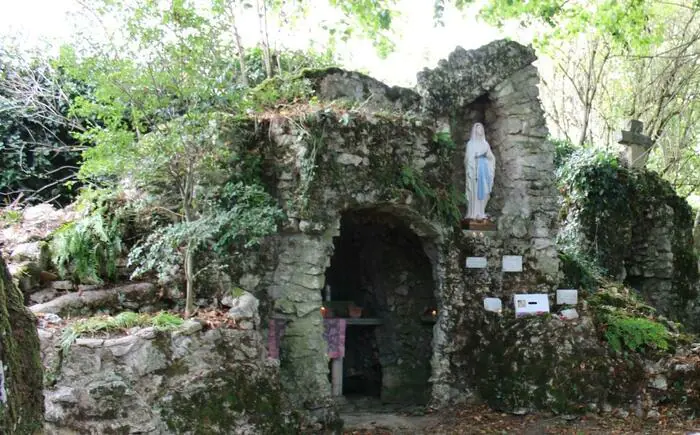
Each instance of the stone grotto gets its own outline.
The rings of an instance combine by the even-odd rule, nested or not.
[[[288,218],[278,233],[234,267],[229,279],[244,295],[219,299],[239,322],[240,330],[209,330],[192,321],[167,334],[148,329],[120,338],[76,340],[69,354],[59,350],[60,334],[39,325],[44,365],[51,378],[45,389],[48,433],[170,433],[226,433],[225,423],[240,433],[289,433],[297,418],[333,423],[337,403],[363,396],[381,403],[441,407],[480,400],[498,409],[516,412],[545,408],[558,412],[636,406],[653,409],[660,395],[672,396],[663,383],[647,383],[647,378],[661,376],[668,367],[611,357],[598,336],[587,302],[556,303],[562,273],[556,245],[559,205],[555,182],[554,153],[538,96],[538,76],[533,49],[508,41],[497,41],[470,52],[459,47],[436,67],[419,72],[416,89],[390,87],[367,76],[335,68],[304,72],[300,78],[312,87],[318,100],[300,112],[267,113],[236,126],[250,132],[250,147],[262,156],[264,179]],[[461,221],[468,212],[465,203],[465,147],[475,124],[481,123],[493,158],[492,182],[477,172],[477,182],[486,185],[486,224]],[[21,284],[45,326],[52,316],[86,311],[91,289],[61,296],[72,301],[59,304],[36,298],[43,284],[37,280]],[[146,283],[133,287],[102,290],[112,309],[153,309],[155,289]],[[544,294],[549,315],[516,318],[513,301],[516,294]],[[16,271],[45,258],[37,244],[33,261],[16,249],[7,255]],[[484,310],[485,298],[499,298],[503,306],[493,311]],[[272,409],[288,409],[273,420],[260,418]],[[577,316],[560,316],[561,309],[577,309]]]

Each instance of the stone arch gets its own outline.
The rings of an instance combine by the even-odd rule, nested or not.
[[[326,281],[326,272],[331,266],[331,260],[334,254],[334,240],[343,236],[343,217],[349,214],[387,217],[402,228],[403,232],[413,239],[413,246],[419,250],[424,260],[423,278],[429,280],[431,285],[431,304],[423,303],[420,315],[429,308],[435,309],[440,319],[442,286],[439,276],[441,244],[444,230],[409,206],[389,203],[356,203],[329,214],[333,217],[324,233],[287,233],[280,238],[278,263],[270,288],[270,296],[274,302],[275,316],[286,318],[286,326],[280,349],[280,359],[282,384],[292,401],[311,409],[323,409],[331,398],[331,386],[326,343],[323,338],[324,325],[320,309],[323,303],[323,291]],[[430,380],[434,377],[435,363],[432,350],[435,346],[432,323],[425,323],[428,339],[422,357],[423,375],[414,387],[421,390],[419,403],[429,401],[433,392]],[[386,372],[387,378],[402,379],[401,364],[395,364],[400,369]],[[393,400],[388,392],[383,397],[390,401],[414,396],[410,394],[395,394]],[[406,384],[394,383],[394,392],[405,392]],[[384,364],[391,367],[387,361],[396,363],[398,359],[388,355]],[[387,381],[387,392],[390,385]]]
[[[432,358],[434,343],[433,326],[438,318],[440,293],[437,277],[437,248],[438,230],[410,208],[391,205],[349,208],[340,214],[338,234],[333,238],[334,250],[326,274],[326,294],[332,301],[324,303],[336,317],[345,317],[348,303],[363,307],[361,320],[347,319],[346,352],[342,370],[343,396],[357,395],[381,397],[382,402],[425,404],[431,399]],[[340,370],[336,367],[336,376],[340,376]]]

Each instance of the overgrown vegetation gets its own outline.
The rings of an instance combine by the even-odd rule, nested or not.
[[[598,324],[603,337],[614,351],[619,352],[623,351],[648,353],[653,352],[663,352],[671,350],[675,344],[683,340],[682,334],[678,333],[672,334],[667,327],[670,323],[665,324],[659,320],[658,314],[654,308],[642,302],[634,292],[620,284],[603,283],[587,300],[595,315],[595,319]]]
[[[674,276],[674,290],[684,301],[694,297],[693,287],[698,277],[696,262],[697,258],[687,238],[692,232],[693,216],[689,204],[677,195],[669,184],[654,173],[630,169],[620,164],[617,156],[608,151],[596,149],[582,149],[572,153],[569,159],[562,164],[558,171],[559,188],[562,195],[562,226],[558,240],[564,263],[575,286],[592,287],[600,276],[615,278],[624,274],[625,265],[634,249],[635,237],[662,223],[659,219],[669,206],[673,212],[673,224],[670,233],[674,267],[677,272]]]
[[[71,134],[80,128],[68,114],[71,97],[80,94],[89,95],[88,87],[71,79],[55,62],[35,53],[24,53],[1,40],[0,45],[0,169],[0,203],[17,204],[33,203],[52,200],[62,204],[68,203],[75,193],[66,182],[75,178],[81,148]]]
[[[689,245],[683,238],[691,230],[692,218],[687,203],[675,194],[670,185],[655,174],[645,171],[632,170],[620,164],[616,156],[606,151],[595,149],[575,149],[563,141],[557,147],[560,158],[558,173],[560,191],[562,195],[562,219],[564,223],[559,233],[558,242],[565,280],[562,285],[583,289],[590,295],[587,300],[593,311],[602,336],[614,351],[643,352],[662,352],[672,349],[681,336],[669,332],[668,323],[661,322],[655,309],[643,303],[638,296],[622,284],[610,284],[610,280],[617,280],[628,273],[635,247],[649,230],[660,223],[657,213],[669,207],[673,210],[674,225],[671,232],[674,270],[672,295],[685,302],[692,298],[693,281],[697,280],[697,267]]]
[[[78,320],[65,327],[62,332],[60,343],[64,356],[69,352],[72,344],[81,336],[93,336],[118,332],[125,332],[130,329],[136,327],[153,327],[161,331],[172,330],[182,325],[184,321],[181,317],[168,312],[161,312],[154,315],[145,313],[137,313],[128,311],[120,313],[115,316],[102,315]]]
[[[435,216],[439,221],[449,226],[457,226],[461,220],[461,215],[459,207],[463,200],[461,196],[453,186],[433,188],[425,181],[421,174],[412,167],[405,166],[401,168],[398,185],[414,193],[418,198],[426,203],[430,214]]]
[[[93,284],[103,283],[105,279],[113,281],[116,277],[118,259],[124,254],[124,237],[129,218],[129,207],[119,205],[118,195],[115,193],[92,189],[84,189],[76,208],[84,213],[84,217],[76,221],[67,223],[53,233],[50,243],[50,248],[53,263],[56,267],[61,277],[71,279],[74,283]]]
[[[464,204],[464,198],[452,184],[436,183],[430,183],[426,180],[421,172],[410,166],[403,166],[400,170],[397,185],[412,192],[422,201],[426,203],[430,214],[436,217],[436,219],[448,226],[458,226],[462,218],[459,206]],[[450,167],[452,163],[449,159],[455,147],[449,132],[437,132],[432,139],[437,148],[438,157],[446,167]]]
[[[644,318],[620,316],[611,316],[607,318],[607,326],[604,335],[613,350],[620,352],[623,346],[634,352],[646,349],[661,350],[665,351],[669,349],[669,334],[667,329],[660,323]]]
[[[76,98],[71,112],[84,121],[86,128],[80,139],[93,145],[85,153],[79,176],[86,181],[112,186],[126,178],[131,186],[145,194],[144,206],[165,216],[131,252],[129,258],[135,276],[154,271],[161,279],[180,274],[184,275],[186,291],[185,314],[192,314],[198,275],[210,265],[200,263],[197,254],[204,248],[214,248],[220,255],[222,268],[231,254],[255,245],[262,237],[275,231],[282,213],[263,188],[256,168],[259,163],[250,155],[260,155],[256,138],[249,142],[248,125],[239,129],[240,115],[247,110],[263,110],[265,105],[272,105],[308,95],[308,84],[276,77],[249,91],[248,75],[242,86],[231,86],[231,57],[219,32],[222,22],[215,17],[208,17],[184,2],[175,2],[170,9],[161,9],[155,2],[137,2],[132,10],[110,3],[100,14],[115,10],[126,25],[126,42],[118,47],[108,47],[90,57],[79,57],[73,50],[63,50],[62,60],[68,71],[78,79],[88,79],[95,85],[95,98]],[[240,63],[239,73],[246,74],[250,71]],[[118,55],[112,56],[113,48],[118,48]]]

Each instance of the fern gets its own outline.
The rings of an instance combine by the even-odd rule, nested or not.
[[[116,276],[118,258],[123,253],[122,226],[122,218],[111,214],[106,205],[108,198],[103,198],[96,204],[91,205],[94,209],[91,213],[79,220],[64,225],[54,232],[51,243],[52,260],[62,278],[70,277],[74,282],[102,284],[104,278],[113,280]]]
[[[657,322],[641,317],[634,317],[610,315],[608,319],[607,327],[604,335],[612,348],[617,352],[621,351],[624,346],[630,350],[636,352],[647,348],[663,350],[669,350],[669,333],[665,326]]]

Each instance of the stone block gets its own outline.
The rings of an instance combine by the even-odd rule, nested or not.
[[[342,165],[347,165],[358,166],[363,163],[363,157],[351,154],[346,153],[342,153],[336,156],[336,162]]]

